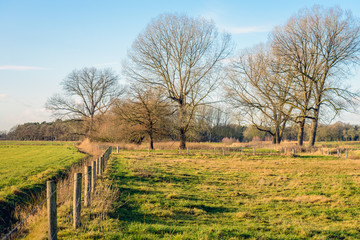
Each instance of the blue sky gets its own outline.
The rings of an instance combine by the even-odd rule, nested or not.
[[[0,130],[8,130],[17,124],[28,122],[52,121],[51,115],[44,107],[46,100],[55,93],[61,92],[60,82],[74,69],[85,67],[110,67],[120,74],[121,70],[121,63],[126,57],[127,50],[139,33],[143,31],[152,18],[164,13],[185,13],[191,16],[199,16],[213,19],[216,24],[221,31],[231,32],[237,51],[266,41],[269,33],[273,27],[283,24],[300,9],[306,7],[312,7],[315,3],[325,7],[338,6],[345,10],[351,10],[355,17],[360,17],[360,1],[330,1],[312,1],[308,0],[300,1],[229,1],[225,0],[219,1],[185,0],[173,1],[141,0],[96,1],[64,0],[60,1],[20,0],[15,1],[5,0],[0,1]],[[360,121],[360,116],[345,114],[340,120],[355,123]],[[360,76],[354,75],[348,82],[355,88],[360,88]]]

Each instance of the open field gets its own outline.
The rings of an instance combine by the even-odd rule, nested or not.
[[[36,184],[44,183],[48,179],[58,175],[62,172],[81,159],[86,155],[80,152],[74,147],[72,142],[33,142],[11,141],[0,141],[0,201],[7,201],[12,198],[13,194],[17,194],[23,190],[30,188]]]
[[[277,156],[246,156],[236,153],[226,156],[220,154],[214,155],[211,151],[189,156],[185,154],[179,155],[178,151],[164,150],[148,155],[147,151],[131,151],[123,150],[118,154],[114,154],[109,166],[108,173],[114,189],[119,192],[119,198],[114,204],[110,216],[101,221],[90,222],[74,232],[70,225],[59,233],[59,238],[89,239],[247,239],[360,239],[360,233],[360,196],[360,161],[329,156],[306,155],[297,157],[287,155]]]

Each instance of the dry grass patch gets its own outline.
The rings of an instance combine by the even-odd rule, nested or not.
[[[321,195],[305,195],[301,196],[298,196],[293,199],[295,202],[302,203],[326,203],[331,202],[333,201],[329,198]]]
[[[332,156],[319,156],[307,154],[298,157],[266,155],[260,156],[241,155],[237,153],[225,156],[212,154],[211,150],[199,152],[189,155],[179,154],[177,150],[164,150],[159,154],[153,153],[149,155],[146,151],[122,151],[116,155],[112,167],[113,187],[119,189],[119,198],[114,204],[114,209],[109,218],[104,220],[103,225],[107,225],[107,230],[99,238],[110,239],[360,239],[357,217],[360,213],[360,187],[360,161],[339,158]],[[85,238],[84,234],[78,234],[79,239]]]
[[[87,137],[86,139],[81,142],[77,147],[82,151],[90,155],[95,156],[100,156],[103,152],[104,151],[100,148],[98,143],[91,142]]]

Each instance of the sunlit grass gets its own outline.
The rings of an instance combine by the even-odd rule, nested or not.
[[[169,151],[163,150],[149,155],[146,151],[121,151],[120,154],[115,154],[110,166],[113,187],[119,191],[120,197],[113,205],[114,209],[109,218],[101,222],[102,233],[96,230],[99,226],[93,223],[86,227],[87,233],[76,232],[79,239],[103,238],[108,239],[244,239],[356,239],[360,238],[359,215],[360,195],[360,164],[359,160],[343,159],[332,156],[304,156],[300,157],[282,156],[247,156],[236,153],[225,156],[219,153],[215,155],[210,151],[192,155],[180,154],[176,150]]]
[[[23,189],[30,188],[35,184],[39,184],[44,183],[45,180],[59,174],[84,157],[86,155],[81,153],[74,147],[72,142],[46,142],[38,141],[34,142],[26,141],[0,141],[0,200],[11,196],[11,194],[18,193]]]

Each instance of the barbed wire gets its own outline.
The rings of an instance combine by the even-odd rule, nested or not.
[[[23,225],[28,219],[30,216],[34,215],[39,208],[43,205],[44,205],[47,200],[51,198],[54,194],[58,192],[58,191],[66,186],[68,186],[78,180],[82,179],[82,176],[75,179],[74,179],[70,182],[59,187],[58,187],[47,197],[30,212],[24,219],[8,232],[2,239],[3,240],[7,240],[15,231],[19,230],[19,227]]]
[[[49,195],[51,196],[49,196],[34,208],[23,220],[19,223],[9,232],[1,239],[4,240],[9,239],[7,238],[16,231],[19,227],[25,223],[27,219],[35,213],[47,200],[53,196],[54,193],[55,195],[56,190]]]
[[[35,214],[38,209],[45,204],[45,202],[49,199],[57,192],[63,188],[70,185],[76,181],[81,179],[84,177],[82,176],[75,179],[74,179],[69,182],[58,187],[58,185],[54,191],[39,204],[22,220],[13,228],[5,235],[3,236],[1,240],[6,240],[15,232],[20,229],[20,228],[29,218],[30,217]],[[68,218],[72,216],[71,213],[72,210],[69,210],[70,214],[66,218],[59,226],[61,226]],[[100,156],[102,157],[106,157],[104,156],[108,155],[108,150],[107,150]],[[52,240],[56,233],[57,234],[59,228],[58,226],[55,233],[51,238]],[[77,207],[84,201],[82,200],[78,203]]]
[[[70,204],[70,209],[67,213],[67,215],[63,221],[57,226],[55,233],[51,236],[51,240],[54,239],[54,238],[57,234],[59,231],[59,230],[63,225],[66,221],[71,220],[71,217],[73,216],[72,212],[73,214],[73,209],[72,209]],[[80,200],[77,206],[78,207],[81,203],[81,202]]]
[[[76,181],[81,179],[84,177],[82,176],[80,177],[79,177],[76,179],[74,179],[68,183],[64,184],[59,187],[57,187],[56,191],[57,189],[57,191],[65,187],[70,185]]]
[[[51,236],[51,240],[56,236],[59,231],[59,230],[63,225],[66,221],[71,220],[71,218],[73,215],[73,207],[72,209],[70,204],[70,210],[69,210],[66,218],[65,216],[65,220],[62,221],[57,227],[55,233]],[[81,199],[76,206],[77,209],[84,201],[85,200]]]

